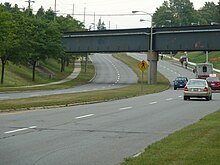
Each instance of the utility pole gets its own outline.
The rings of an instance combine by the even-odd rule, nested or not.
[[[111,27],[111,22],[109,20],[109,31]]]
[[[30,14],[31,7],[31,3],[35,3],[35,1],[29,0],[24,2],[28,2],[28,14]]]
[[[56,0],[55,0],[54,11],[54,21],[56,20],[56,16],[57,8],[56,10],[57,3],[56,5]]]
[[[96,22],[95,18],[96,16],[94,11],[94,18],[93,23],[94,25],[93,30],[95,30],[95,25],[96,27],[95,20]]]
[[[84,19],[83,17],[84,27],[85,25],[85,19],[86,11],[86,7],[84,7]]]
[[[74,17],[75,9],[74,11],[75,7],[73,2],[73,11],[72,15],[73,19]]]

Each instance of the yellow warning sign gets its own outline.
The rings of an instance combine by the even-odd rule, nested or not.
[[[148,67],[149,66],[144,60],[142,61],[139,63],[138,64],[138,68],[139,66],[140,70],[144,72]]]

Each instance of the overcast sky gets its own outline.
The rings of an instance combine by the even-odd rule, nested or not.
[[[144,11],[149,13],[153,13],[157,10],[155,9],[160,7],[165,0],[56,0],[58,13],[70,14],[74,14],[74,18],[83,22],[84,22],[84,9],[86,14],[85,19],[85,24],[87,28],[94,22],[94,12],[95,14],[95,19],[96,25],[100,16],[102,20],[106,24],[107,30],[110,26],[110,29],[137,28],[149,27],[151,23],[147,21],[143,22],[138,21],[141,19],[150,20],[150,15],[140,15],[136,16],[132,15],[128,16],[102,16],[106,14],[108,15],[121,14],[130,14],[133,10]],[[36,3],[31,3],[31,7],[36,12],[42,5],[45,10],[51,7],[54,11],[55,5],[55,0],[34,0]],[[190,0],[194,5],[194,9],[198,9],[203,6],[204,6],[205,2],[213,2],[217,4],[219,0]],[[10,2],[13,5],[17,3],[19,7],[23,7],[27,8],[28,4],[27,0],[0,0],[0,3]]]

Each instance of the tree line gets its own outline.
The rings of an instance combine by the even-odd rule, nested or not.
[[[161,27],[168,26],[166,27],[173,26],[183,26],[202,25],[212,25],[219,24],[220,22],[220,3],[219,1],[217,5],[213,2],[205,2],[204,6],[201,8],[197,10],[194,9],[193,3],[188,0],[171,0],[167,1],[164,1],[164,2],[160,7],[156,9],[156,11],[153,15],[153,25],[156,27]]]
[[[12,6],[8,2],[4,4],[0,4],[0,49],[1,71],[1,84],[3,84],[4,80],[5,67],[8,61],[18,65],[22,64],[27,65],[31,65],[33,69],[32,80],[35,81],[35,68],[38,61],[47,59],[48,58],[54,58],[60,61],[61,65],[61,72],[64,71],[65,65],[70,58],[73,58],[73,54],[65,54],[63,46],[61,42],[61,38],[64,31],[80,31],[84,30],[84,26],[81,22],[74,19],[69,15],[65,16],[56,16],[52,9],[48,9],[46,12],[42,7],[38,10],[36,14],[33,14],[32,10],[26,9],[21,10],[17,5]]]

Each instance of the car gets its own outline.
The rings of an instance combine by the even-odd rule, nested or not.
[[[173,81],[174,83],[174,90],[176,90],[178,88],[184,88],[188,80],[187,77],[178,77]]]
[[[220,90],[220,78],[218,77],[210,77],[206,78],[206,80],[207,81],[209,86],[210,86],[212,90]]]
[[[184,100],[187,100],[191,98],[191,97],[200,98],[205,98],[207,101],[212,100],[212,90],[208,85],[207,81],[203,79],[189,79],[187,83],[184,88]]]

